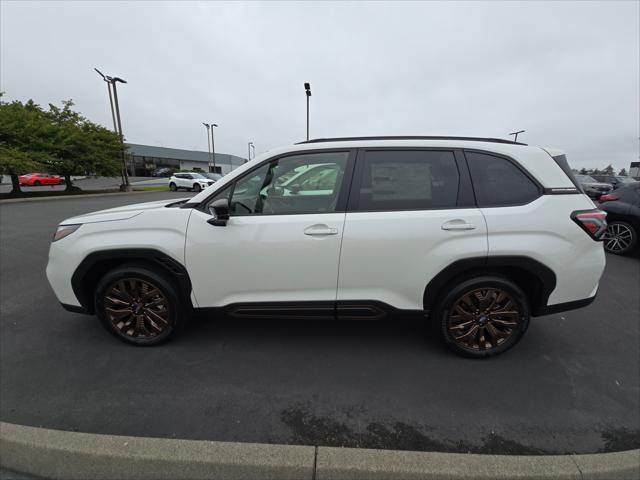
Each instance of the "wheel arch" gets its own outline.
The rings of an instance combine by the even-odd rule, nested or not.
[[[505,277],[517,284],[525,293],[530,304],[531,314],[536,317],[546,306],[550,295],[556,287],[556,275],[549,267],[529,257],[521,256],[495,256],[493,257],[478,257],[459,260],[449,265],[436,275],[427,285],[424,292],[423,303],[425,311],[431,311],[440,299],[451,285],[475,276],[497,275]]]
[[[179,296],[186,307],[192,310],[191,295],[191,281],[185,267],[179,262],[165,253],[154,249],[114,249],[94,252],[90,254],[79,264],[71,278],[72,289],[78,300],[87,313],[94,313],[94,307],[93,296],[98,282],[103,275],[115,267],[128,263],[134,263],[158,268],[165,273],[169,275],[177,287]]]

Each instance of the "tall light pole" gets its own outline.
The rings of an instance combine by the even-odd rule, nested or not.
[[[113,122],[114,124],[114,129],[119,136],[121,142],[122,162],[122,182],[120,189],[124,191],[129,190],[130,186],[129,184],[123,134],[116,85],[118,82],[123,83],[127,83],[126,81],[118,77],[106,76],[96,68],[94,69],[108,85],[109,96]],[[112,89],[113,91],[113,99],[112,96]]]
[[[253,142],[248,142],[248,155],[247,159],[250,160],[251,160],[251,150],[253,147],[254,151],[254,157],[255,155],[255,148]]]
[[[309,99],[311,95],[310,84],[311,83],[305,82],[304,85],[306,96],[306,140],[309,140]]]
[[[514,141],[517,142],[517,140],[518,134],[526,132],[526,130],[521,130],[514,132],[508,134],[510,135],[515,135]]]
[[[210,124],[203,122],[202,123],[206,128],[207,132],[208,152],[208,169],[207,169],[210,173],[211,169],[212,160],[211,153],[211,148],[210,127],[211,129]]]
[[[213,168],[213,172],[216,172],[216,164],[215,153],[214,132],[214,127],[218,127],[218,124],[212,123],[211,124],[211,140],[212,154]],[[211,168],[210,171],[211,173]]]

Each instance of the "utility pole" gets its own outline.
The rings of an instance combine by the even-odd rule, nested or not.
[[[309,140],[309,99],[311,95],[310,84],[311,83],[305,82],[304,85],[306,96],[306,140]]]
[[[520,130],[515,132],[509,133],[509,135],[515,135],[514,141],[517,142],[518,134],[526,132],[526,130]]]
[[[130,190],[130,186],[128,178],[124,140],[118,101],[116,84],[119,82],[125,84],[128,82],[118,77],[106,76],[96,68],[94,69],[103,79],[108,85],[109,96],[113,122],[114,122],[114,129],[119,136],[121,142],[122,164],[121,173],[122,179],[122,183],[120,187],[121,191],[126,191]],[[113,99],[111,94],[113,89]]]

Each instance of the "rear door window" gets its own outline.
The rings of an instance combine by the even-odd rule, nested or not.
[[[468,163],[478,206],[483,207],[521,205],[529,203],[540,196],[540,189],[533,180],[528,177],[521,169],[508,159],[484,153],[466,151],[465,155]]]
[[[369,211],[412,210],[456,207],[460,178],[453,151],[401,150],[367,150],[362,160],[359,191],[354,192],[357,196],[356,210]]]

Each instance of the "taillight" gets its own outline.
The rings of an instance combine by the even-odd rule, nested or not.
[[[606,218],[606,212],[598,209],[592,210],[573,211],[571,215],[572,220],[576,223],[595,240],[602,240],[607,227]]]
[[[619,197],[614,194],[607,194],[600,196],[598,200],[599,203],[603,203],[609,201],[614,201],[619,199]]]

